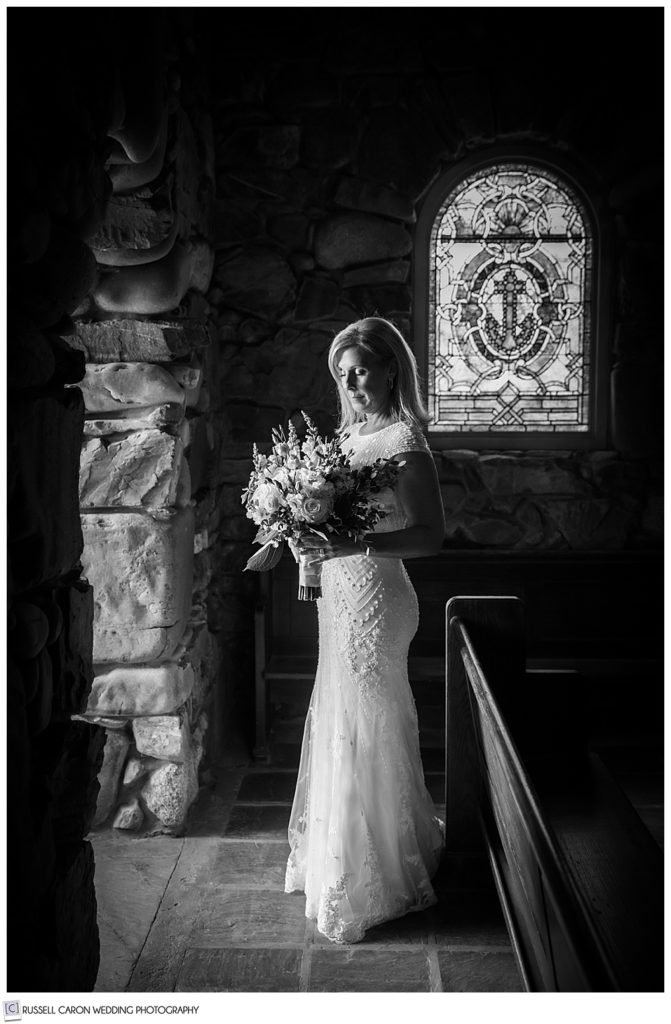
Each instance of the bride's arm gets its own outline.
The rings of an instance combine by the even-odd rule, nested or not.
[[[397,486],[397,495],[408,522],[405,528],[393,531],[367,534],[363,542],[356,542],[344,537],[332,536],[328,544],[316,537],[304,538],[300,547],[320,549],[324,555],[317,555],[314,561],[319,561],[365,553],[367,545],[375,557],[413,558],[435,554],[441,549],[445,532],[444,512],[436,468],[432,457],[428,452],[416,451],[397,456],[406,462],[399,475]]]
[[[398,457],[406,462],[400,473],[396,489],[398,498],[406,517],[407,525],[403,530],[367,534],[363,545],[370,545],[376,557],[414,558],[435,554],[441,549],[445,533],[444,509],[434,460],[428,452],[414,451]]]

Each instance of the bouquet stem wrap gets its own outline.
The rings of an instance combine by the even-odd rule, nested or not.
[[[311,557],[311,554],[303,554],[298,558],[299,573],[298,600],[313,601],[322,596],[321,583],[321,563],[307,564]]]

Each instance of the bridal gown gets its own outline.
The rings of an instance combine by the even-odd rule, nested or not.
[[[322,596],[318,601],[319,657],[315,683],[306,720],[297,783],[289,824],[290,854],[286,871],[285,892],[305,891],[307,918],[316,919],[318,930],[334,942],[358,942],[371,926],[429,906],[437,900],[430,880],[437,869],[443,840],[443,827],[424,782],[419,744],[417,715],[407,673],[408,647],[418,625],[418,601],[400,558],[376,558],[373,553],[329,560],[322,565]],[[356,424],[343,444],[353,466],[428,447],[419,428],[397,422],[373,434],[360,436],[361,424]],[[389,514],[378,523],[374,533],[402,529],[407,522],[392,490],[378,495]]]

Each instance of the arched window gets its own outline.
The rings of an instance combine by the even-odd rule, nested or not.
[[[517,448],[593,447],[605,445],[604,353],[608,347],[598,341],[604,335],[605,308],[597,300],[601,252],[596,217],[587,197],[572,178],[547,164],[516,158],[490,160],[445,177],[434,187],[423,208],[417,234],[426,264],[418,276],[417,324],[432,423],[428,430],[439,446]]]

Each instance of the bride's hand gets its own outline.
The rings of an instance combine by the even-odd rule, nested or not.
[[[308,536],[301,539],[296,545],[299,555],[308,555],[307,564],[312,565],[322,563],[331,559],[363,554],[364,548],[361,542],[355,541],[348,537],[334,533],[330,535],[328,541],[316,536]]]

